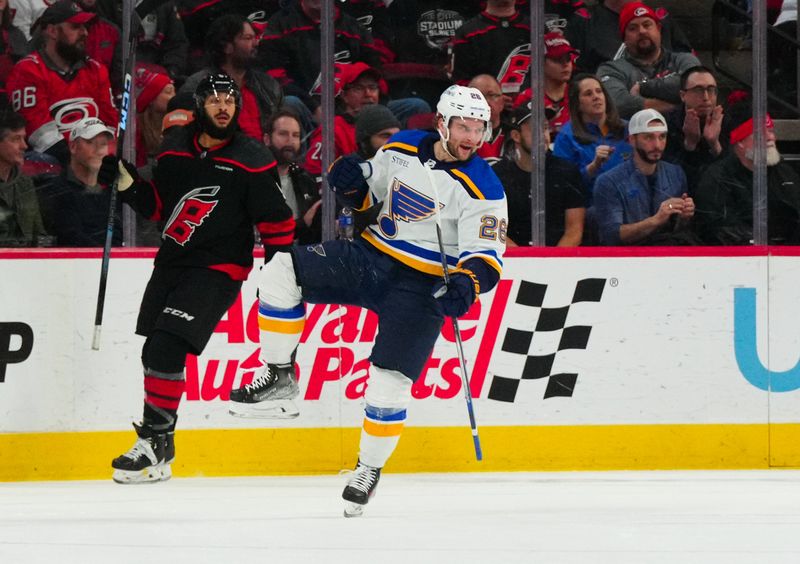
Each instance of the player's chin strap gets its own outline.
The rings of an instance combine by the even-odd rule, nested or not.
[[[474,412],[469,378],[458,321],[454,316],[451,319],[456,339],[457,351],[461,368],[462,382],[472,432],[475,454],[478,461],[482,461],[482,452]],[[440,212],[441,204],[438,191],[438,186],[434,180],[432,171],[437,162],[431,157],[424,164],[429,183],[433,190],[435,202],[436,229],[445,285],[442,289],[446,292],[450,281],[450,274],[443,242],[441,214]],[[435,298],[444,294],[440,293]]]

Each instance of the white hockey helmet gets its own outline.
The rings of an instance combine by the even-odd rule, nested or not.
[[[440,130],[440,135],[446,143],[449,139],[449,126],[451,118],[456,117],[483,120],[486,126],[481,143],[490,140],[492,135],[491,118],[491,110],[482,93],[475,88],[457,85],[452,85],[443,92],[437,105],[437,113],[443,117],[446,134],[442,135]]]

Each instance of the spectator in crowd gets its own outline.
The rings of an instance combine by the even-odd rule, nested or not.
[[[188,41],[182,21],[178,14],[174,0],[159,3],[151,12],[142,17],[141,25],[138,30],[136,56],[137,63],[147,63],[159,65],[165,69],[176,85],[180,86],[186,78],[187,68]],[[97,0],[97,12],[122,29],[122,0]]]
[[[6,81],[15,63],[28,53],[28,49],[27,44],[27,40],[22,32],[12,24],[13,14],[9,7],[8,0],[0,0],[0,107],[5,107],[8,103],[6,89]]]
[[[730,129],[722,107],[717,102],[717,82],[710,69],[702,66],[688,68],[681,76],[681,88],[680,93],[682,104],[665,115],[669,130],[664,160],[681,166],[686,172],[690,195],[694,192],[703,170],[712,162],[721,156],[727,148]]]
[[[448,65],[448,47],[458,30],[466,20],[480,13],[480,0],[405,0],[400,2],[392,2],[387,9],[389,23],[392,27],[392,45],[396,56],[393,62],[384,64],[383,70],[392,95],[398,98],[413,96],[422,98],[431,105],[435,105],[442,91],[451,84],[447,73]]]
[[[175,88],[172,80],[163,68],[147,64],[137,64],[134,74],[134,84],[136,99],[137,120],[136,125],[136,158],[135,167],[141,167],[147,165],[157,154],[163,138],[163,121],[166,114],[169,101],[175,96]]]
[[[544,99],[545,115],[549,125],[550,137],[554,139],[563,126],[569,119],[568,89],[574,66],[573,61],[577,53],[562,34],[554,32],[550,32],[544,35],[545,49],[545,57],[543,69],[544,81]]]
[[[44,46],[17,62],[8,78],[7,87],[13,107],[26,119],[28,140],[33,150],[54,156],[65,166],[70,154],[66,139],[79,118],[94,117],[105,123],[118,123],[118,113],[113,104],[108,72],[103,65],[86,56],[87,24],[95,15],[81,10],[69,0],[60,0],[45,10],[38,22]]]
[[[393,135],[400,131],[402,125],[388,108],[379,104],[365,106],[356,118],[355,129],[358,156],[365,160],[373,157],[380,148],[384,146]],[[381,202],[375,202],[371,207],[365,210],[353,210],[354,222],[354,235],[358,235],[364,231],[368,225],[375,223],[381,208]]]
[[[353,18],[365,29],[371,34],[373,40],[374,48],[379,52],[382,65],[393,62],[396,56],[392,46],[393,40],[392,27],[389,22],[388,6],[386,0],[351,0],[340,3],[340,9]],[[388,4],[393,3],[389,0]]]
[[[26,42],[31,40],[32,36],[32,28],[34,24],[51,3],[44,0],[7,0],[13,17],[13,24],[22,32],[25,37]]]
[[[301,158],[301,145],[302,131],[299,117],[291,110],[284,108],[273,114],[267,125],[267,129],[263,139],[266,146],[270,148],[276,159],[281,191],[295,219],[295,241],[300,244],[313,244],[321,241],[321,219],[320,208],[322,202],[318,185],[314,178],[298,164]]]
[[[8,109],[0,110],[0,247],[17,246],[36,246],[38,237],[47,235],[40,213],[36,190],[32,179],[21,171],[27,145],[25,141],[25,121],[19,114]]]
[[[68,247],[101,247],[105,245],[110,204],[110,190],[98,184],[98,173],[104,157],[108,154],[113,135],[102,121],[96,118],[85,118],[76,124],[70,134],[69,148],[71,157],[68,165],[57,180],[42,191],[41,199],[45,219],[52,232],[57,238],[58,245]],[[113,245],[118,246],[122,244],[122,227],[121,218],[118,214],[114,222]]]
[[[620,57],[625,46],[619,41],[620,18],[622,9],[632,0],[601,0],[593,6],[587,6],[576,11],[574,16],[569,20],[565,33],[573,47],[579,50],[580,54],[576,62],[579,71],[596,73],[600,64]],[[661,23],[663,47],[669,51],[682,52],[691,52],[692,48],[689,42],[678,26],[664,8],[656,8],[654,12]]]
[[[465,84],[473,77],[480,74],[489,74],[497,77],[504,94],[518,95],[530,67],[530,19],[516,9],[514,0],[487,0],[485,11],[464,23],[457,31],[451,45],[451,64],[452,80],[460,84]]]
[[[88,33],[86,44],[86,54],[106,67],[108,71],[113,91],[117,95],[121,95],[123,74],[122,63],[121,29],[107,18],[98,14],[97,0],[74,0],[83,11],[95,14],[95,17],[86,24]]]
[[[628,125],[631,144],[634,148],[633,158],[598,177],[595,190],[595,215],[599,228],[599,240],[601,245],[624,245],[675,244],[681,240],[681,234],[687,231],[695,210],[695,203],[688,195],[685,175],[680,167],[660,160],[666,145],[668,129],[665,118],[653,108],[636,112]]]
[[[753,214],[754,125],[751,105],[747,100],[736,104],[728,110],[731,118],[730,148],[726,155],[708,167],[699,182],[695,196],[697,207],[697,232],[706,244],[745,245],[753,243]],[[766,139],[768,244],[800,245],[800,178],[791,166],[783,162],[776,146],[776,140],[772,121],[768,114],[766,124]]]
[[[661,24],[655,12],[641,2],[632,2],[625,5],[620,13],[619,24],[619,33],[624,39],[625,53],[618,59],[601,64],[597,73],[606,88],[617,104],[621,116],[626,119],[641,109],[652,108],[666,113],[680,103],[680,75],[690,67],[700,65],[700,61],[691,53],[672,52],[662,46]]]
[[[555,141],[553,151],[555,156],[566,159],[579,167],[589,198],[586,206],[591,205],[594,182],[598,175],[611,169],[631,157],[633,148],[627,143],[626,123],[620,119],[615,106],[604,87],[594,75],[580,74],[571,81],[568,95],[571,120],[564,125]]]
[[[283,6],[299,0],[174,0],[189,44],[188,72],[192,74],[205,66],[204,53],[205,36],[212,23],[223,15],[236,14],[246,17],[253,25],[259,36],[263,33],[267,20]]]
[[[506,135],[503,117],[507,97],[503,94],[499,83],[493,76],[486,74],[480,74],[472,79],[467,86],[480,90],[487,102],[491,110],[491,121],[492,135],[490,139],[482,144],[478,150],[477,155],[489,161],[503,157]]]
[[[238,14],[227,14],[214,21],[209,28],[206,38],[207,52],[211,60],[211,66],[190,76],[180,90],[184,93],[194,92],[198,84],[208,75],[223,72],[235,80],[242,93],[242,105],[239,109],[238,125],[246,135],[261,141],[270,117],[283,103],[283,92],[278,82],[270,76],[254,69],[256,58],[258,39],[252,26],[245,17]]]
[[[513,109],[509,136],[514,145],[511,153],[492,166],[504,187],[508,203],[509,221],[506,243],[508,247],[532,245],[531,174],[533,170],[531,103],[530,99]],[[578,246],[582,242],[587,199],[580,173],[574,164],[554,156],[547,150],[545,164],[545,245],[550,246]],[[545,143],[549,144],[549,127],[543,127]]]
[[[355,123],[355,135],[357,147],[357,153],[364,159],[371,159],[376,153],[389,139],[393,135],[401,130],[401,124],[388,108],[379,104],[365,106],[360,112]]]
[[[319,82],[320,72],[321,35],[320,24],[322,0],[296,0],[292,5],[272,15],[258,45],[259,65],[281,82],[287,96],[295,96],[304,102],[313,113],[319,102],[311,99],[310,94]],[[381,62],[380,53],[373,42],[371,34],[349,15],[337,10],[334,22],[334,53],[345,54],[337,58],[336,63],[351,63],[360,62],[379,70]]]
[[[586,6],[584,0],[544,0],[545,25],[549,31],[563,31],[566,27],[571,17],[576,14],[579,10],[585,10]],[[517,0],[517,9],[524,13],[530,10],[529,0]]]
[[[361,62],[357,63],[335,63],[335,91],[336,114],[334,120],[334,140],[336,157],[356,152],[355,125],[356,118],[364,107],[378,103],[380,93],[387,90],[386,84],[377,70]],[[318,126],[311,136],[304,166],[308,172],[317,177],[321,175],[322,128]]]

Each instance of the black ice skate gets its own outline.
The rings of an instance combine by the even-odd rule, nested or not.
[[[150,427],[133,423],[138,437],[136,442],[128,452],[114,459],[111,464],[114,469],[113,478],[115,482],[123,484],[134,483],[147,483],[168,480],[171,476],[170,464],[165,459],[165,452],[166,434],[154,432]],[[172,443],[171,450],[174,459],[174,443]]]
[[[299,410],[293,400],[299,395],[299,391],[293,363],[288,364],[267,364],[259,369],[258,374],[252,383],[236,390],[232,390],[230,396],[229,413],[236,416],[245,417],[282,419],[293,418],[299,416]]]
[[[363,513],[364,507],[374,495],[380,478],[381,469],[365,465],[359,461],[342,494],[342,498],[345,500],[344,517],[360,517]]]

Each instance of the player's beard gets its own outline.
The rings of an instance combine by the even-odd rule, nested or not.
[[[219,140],[226,140],[231,138],[237,130],[239,108],[237,107],[231,119],[225,127],[220,127],[215,124],[206,111],[202,112],[199,119],[201,131],[209,135],[211,138]]]
[[[71,65],[76,63],[84,58],[86,54],[85,47],[85,43],[77,43],[73,45],[68,44],[62,41],[57,41],[55,45],[56,53]]]

